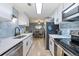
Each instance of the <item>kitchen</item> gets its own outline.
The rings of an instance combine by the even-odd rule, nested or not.
[[[79,43],[78,45],[79,41],[78,39],[79,35],[79,18],[78,20],[79,14],[79,3],[0,3],[0,56],[79,56]]]

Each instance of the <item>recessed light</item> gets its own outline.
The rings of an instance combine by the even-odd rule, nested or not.
[[[41,14],[42,8],[42,3],[36,3],[37,14]]]

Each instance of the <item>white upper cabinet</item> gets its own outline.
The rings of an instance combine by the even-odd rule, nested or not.
[[[73,4],[74,3],[64,3],[63,6],[63,10],[67,9],[67,8]]]
[[[29,26],[29,19],[26,14],[22,13],[20,15],[19,13],[18,20],[18,24],[21,25]]]
[[[63,9],[63,5],[62,3],[58,9],[58,24],[62,22],[62,13]]]
[[[0,3],[0,21],[11,21],[12,15],[12,5],[11,5],[7,3]]]
[[[58,9],[56,9],[53,16],[54,16],[54,23],[57,24],[58,24],[58,17],[57,12],[58,14],[57,10]]]
[[[63,5],[61,4],[55,11],[53,15],[55,25],[56,24],[58,24],[62,22],[62,15]]]

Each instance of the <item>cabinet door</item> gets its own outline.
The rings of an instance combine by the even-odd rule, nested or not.
[[[26,26],[29,26],[29,18],[25,15]]]
[[[63,5],[62,3],[58,9],[58,22],[56,23],[60,24],[62,21],[62,13],[63,9]]]
[[[64,54],[63,50],[62,49],[58,44],[57,47],[57,56],[63,56]]]
[[[29,41],[28,39],[28,46],[29,44],[28,48],[30,48],[31,44],[31,39],[32,38],[28,37]]]
[[[24,18],[23,14],[19,14],[18,19],[19,17],[18,22],[18,24],[21,25],[26,25],[26,23],[24,22],[26,22]]]
[[[21,25],[29,26],[29,18],[26,16],[28,15],[26,15],[22,13],[23,14],[19,14],[18,19],[19,17],[18,24]]]
[[[52,45],[51,38],[49,40],[49,48],[50,52],[52,48],[51,45]]]
[[[52,48],[51,52],[53,55],[54,57],[55,50],[54,45],[54,41],[52,41],[52,46],[51,50]]]
[[[1,20],[0,18],[0,21],[10,21],[12,16],[12,5],[6,3],[2,3],[1,5],[0,3],[0,17],[3,19]]]
[[[49,44],[49,48],[52,54],[53,56],[54,54],[54,42],[52,37],[50,35]]]
[[[29,38],[29,49],[31,47],[33,38],[32,36],[33,35],[29,36],[28,40]]]
[[[28,38],[24,40],[23,43],[23,56],[27,56],[26,55],[29,49],[28,46]]]
[[[61,23],[62,21],[62,16],[63,4],[62,4],[55,10],[54,17],[54,23],[57,24]]]
[[[56,8],[54,15],[54,23],[57,24],[58,24],[58,14],[57,16],[58,10]]]
[[[23,42],[23,56],[26,56],[32,44],[32,40],[33,38],[31,34],[30,36],[26,38]]]

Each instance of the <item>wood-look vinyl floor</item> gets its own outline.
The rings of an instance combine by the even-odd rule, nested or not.
[[[33,44],[27,56],[51,56],[51,55],[49,51],[50,50],[45,50],[45,48],[44,39],[42,38],[37,38],[33,40]]]

